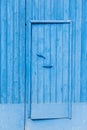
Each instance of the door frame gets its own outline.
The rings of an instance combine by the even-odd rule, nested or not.
[[[32,52],[31,54],[32,48],[32,33],[31,35],[32,29],[32,24],[62,24],[60,23],[65,24],[70,24],[70,50],[71,50],[72,47],[72,21],[70,20],[30,20],[28,25],[28,29],[31,29],[29,30],[28,30],[29,32],[29,34],[27,34],[27,28],[26,29],[27,25],[26,21],[25,23],[25,37],[26,51],[26,71],[28,70],[27,66],[28,67],[27,63],[30,64],[30,71],[28,76],[26,72],[26,79],[30,78],[29,79],[29,86],[27,86],[27,81],[26,81],[25,100],[25,116],[24,114],[25,118],[25,124],[26,122],[26,121],[28,118],[31,119],[31,85],[32,87],[31,80],[31,72],[32,74],[31,69],[31,61],[32,57],[31,59],[32,55],[31,56]],[[71,90],[72,86],[72,80],[71,82],[72,77],[72,73],[71,72],[70,81],[71,86],[70,89],[71,89],[70,92],[71,96],[70,101],[71,102],[72,102],[72,88]],[[72,51],[71,51],[70,52],[70,56],[71,66],[70,68],[72,68]],[[28,53],[30,53],[30,54],[28,58],[30,58],[30,63],[27,62],[27,52]],[[73,109],[69,110],[70,120],[72,117],[72,110]],[[29,41],[28,43],[27,40],[26,34],[27,35],[29,35]],[[29,44],[30,52],[29,51],[27,47],[27,44],[29,43],[31,44]],[[69,108],[72,108],[72,103],[71,103],[70,104]],[[27,93],[27,89],[29,90]],[[25,17],[25,22],[26,20],[26,19]],[[72,71],[71,69],[70,72]],[[26,10],[26,8],[24,9]],[[24,12],[26,13],[26,11]],[[24,16],[26,17],[26,15]]]

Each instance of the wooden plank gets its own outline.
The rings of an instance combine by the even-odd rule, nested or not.
[[[6,40],[7,38],[7,25],[6,27],[7,23],[7,18],[6,20],[7,16],[7,12],[6,8],[7,10],[6,0],[2,1],[1,2],[1,10],[0,8],[1,12],[1,17],[0,15],[1,19],[1,22],[0,20],[1,26],[1,40],[0,38],[1,42],[0,45],[1,49],[0,47],[1,52],[0,53],[1,53],[0,56],[0,60],[1,64],[0,65],[1,68],[0,71],[1,69],[0,74],[0,87],[1,85],[0,90],[0,102],[5,103],[7,102],[7,44],[6,46],[7,42]]]
[[[69,30],[69,47],[68,51],[69,55],[69,59],[68,66],[69,66],[68,71],[69,75],[68,80],[68,85],[69,83],[68,88],[68,93],[69,91],[68,98],[68,107],[69,117],[72,118],[72,100],[73,102],[72,97],[72,77],[73,79],[72,75],[72,71],[73,65],[72,67],[73,61],[72,57],[73,59],[73,51],[72,46],[73,48],[72,41],[72,23],[70,23]]]
[[[19,31],[20,34],[19,35],[19,102],[23,103],[25,98],[25,77],[26,79],[25,74],[25,61],[26,63],[25,58],[25,0],[21,0],[21,2],[19,6],[20,6],[19,9],[19,14],[20,12],[19,17],[19,24],[20,22],[19,27],[20,30]]]
[[[57,25],[57,33],[56,31],[57,35],[57,102],[62,102],[62,64],[63,66],[62,59],[62,23],[61,25]]]
[[[56,18],[57,20],[61,20],[62,22],[62,20],[66,21],[64,18],[63,14],[64,15],[63,9],[64,11],[63,3],[64,5],[64,0],[55,0],[58,2],[55,2],[56,6],[56,11],[55,9],[56,13]]]
[[[63,25],[63,45],[62,43],[63,47],[63,100],[64,102],[68,102],[69,89],[68,91],[69,87],[68,89],[69,84],[68,82],[69,72],[68,74],[69,70],[68,72],[69,68],[68,70],[69,66],[68,67],[69,63],[69,55],[68,51],[69,53],[68,49],[69,51],[70,38],[69,25]],[[67,2],[64,1],[64,19],[68,19],[69,17],[69,0],[67,0]]]
[[[57,84],[57,76],[56,78],[57,74],[56,76],[57,64],[57,50],[56,47],[57,47],[56,43],[57,45],[56,40],[56,26],[58,25],[54,24],[55,25],[51,25],[50,29],[51,27],[51,36],[50,45],[51,43],[50,48],[51,48],[50,53],[51,60],[50,63],[53,67],[50,69],[51,73],[50,80],[51,94],[51,100],[52,104],[54,102],[56,102],[57,92],[56,94],[57,90],[56,92],[58,86],[57,86],[56,82]]]
[[[13,78],[14,76],[13,83],[13,100],[16,104],[18,102],[19,96],[19,88],[18,90],[19,86],[19,4],[18,0],[15,0],[14,3],[14,20],[15,18],[14,25],[14,59],[13,57],[14,63],[14,71]]]
[[[45,6],[44,11],[45,15],[44,13],[45,17],[45,18],[43,19],[48,20],[51,18],[51,0],[44,0],[45,2]]]
[[[51,36],[50,41],[50,65],[54,66],[50,69],[50,89],[51,93],[50,91],[51,100],[50,98],[52,104],[54,101],[54,104],[57,100],[57,90],[56,92],[57,88],[57,76],[56,78],[57,74],[56,72],[57,68],[57,59],[56,61],[57,57],[56,59],[57,53],[56,45],[57,47],[56,43],[57,45],[56,40],[56,32],[57,34],[56,29],[56,25],[55,21],[53,25],[52,23],[53,19],[56,19],[56,1],[53,1],[49,4],[51,4],[50,7],[50,11],[52,11],[51,15],[50,26],[50,33],[51,31],[50,38]],[[53,20],[56,21],[58,20]]]
[[[46,58],[45,62],[44,60],[44,65],[49,65],[50,63],[50,25],[45,25],[44,41],[44,54]],[[48,69],[44,69],[44,102],[50,102],[50,70]],[[45,12],[44,16],[45,14],[45,19],[50,19],[51,16],[50,11],[50,0],[47,1],[45,0]]]
[[[37,74],[38,72],[38,87],[37,85],[38,89],[37,93],[38,97],[38,103],[43,102],[43,86],[44,88],[43,83],[43,66],[42,68],[43,64],[43,59],[39,57],[38,56],[37,61],[38,67],[37,65],[38,69],[37,67],[38,71]],[[44,47],[43,49],[44,45],[44,26],[41,24],[37,25],[39,26],[36,25],[38,30],[38,35],[37,50],[37,54],[45,56],[44,55],[44,51],[43,53]],[[42,1],[38,1],[38,19],[43,19],[44,15],[44,0],[40,0]]]
[[[55,14],[54,16],[55,10],[55,4],[54,0],[51,0],[50,10],[51,14],[51,20],[53,21],[55,18]]]
[[[7,92],[8,96],[7,94],[8,102],[13,102],[12,99],[13,90],[12,92],[13,88],[12,89],[13,84],[13,31],[14,33],[13,28],[13,20],[14,22],[13,13],[13,9],[14,3],[9,0],[7,3],[7,8],[8,6],[7,11],[7,21],[8,19],[7,26],[7,71],[8,69],[7,74]]]
[[[87,42],[86,38],[87,40],[86,34],[87,36],[87,24],[86,26],[87,22],[86,24],[87,18],[87,14],[86,16],[87,11],[86,10],[87,2],[84,0],[82,3],[82,25],[81,29],[82,27],[81,39],[82,37],[81,42],[82,42],[81,47],[81,88],[80,95],[81,93],[80,97],[81,95],[80,100],[81,102],[85,102],[87,99],[87,76],[86,72],[87,64],[87,48],[86,43],[87,45],[86,40]]]
[[[80,101],[80,70],[81,68],[80,67],[81,63],[80,65],[81,61],[81,25],[82,11],[82,0],[77,0],[76,7],[77,7],[76,10],[76,42],[75,51],[76,49],[75,54],[75,101],[78,102]]]
[[[39,0],[33,0],[32,3],[32,19],[36,20],[39,19]]]
[[[62,92],[63,88],[63,84],[62,81],[63,83],[62,79],[63,75],[62,75],[63,73],[62,70],[63,72],[62,67],[63,63],[62,59],[63,55],[62,50],[63,52],[63,45],[62,47],[63,38],[62,40],[63,36],[62,29],[63,24],[67,23],[67,25],[69,21],[70,23],[70,20],[64,20],[66,19],[62,20],[64,16],[63,17],[64,11],[63,13],[64,9],[64,6],[63,8],[64,1],[62,0],[58,1],[57,0],[56,9],[57,7],[56,12],[56,17],[58,20],[57,21],[61,21],[61,24],[58,22],[60,24],[57,24],[57,100],[58,104],[60,102],[62,102],[63,95],[62,94],[63,90]]]
[[[0,29],[1,27],[1,0],[0,2]],[[0,54],[0,73],[1,71],[1,52]],[[0,43],[1,41],[1,28],[0,30]],[[1,72],[0,74],[0,86],[1,84]],[[1,51],[1,43],[0,45],[0,53]],[[1,88],[0,90],[0,96],[1,94]],[[1,95],[0,97],[0,103],[1,101]]]
[[[32,90],[30,90],[34,93],[31,95],[31,99],[32,101],[30,102],[36,102],[34,103],[38,102],[38,94],[37,96],[38,92],[38,81],[37,77],[38,73],[37,62],[37,52],[38,38],[38,31],[37,27],[33,26],[31,27],[32,29],[32,37],[31,41],[32,45],[32,54],[31,59],[32,57],[32,64],[31,62],[32,70],[31,71],[32,75],[31,73],[32,77],[32,80],[31,78],[32,82],[31,84],[32,86]],[[39,11],[38,13],[39,9],[38,11],[39,7],[38,1],[39,2],[38,0],[33,0],[32,3],[32,15],[34,20],[35,18],[35,20],[39,18]],[[33,84],[33,82],[35,79],[35,84]],[[35,91],[34,89],[35,87]]]
[[[45,85],[44,82],[45,84],[44,80],[45,80],[44,76],[45,74],[43,72],[43,103],[45,103]],[[43,13],[43,18],[45,21],[45,0],[44,0],[42,4],[43,4],[43,10],[44,8]],[[43,43],[45,43],[45,25],[43,28],[43,36],[44,38]],[[44,51],[45,52],[44,46],[45,48],[45,44],[43,44],[43,54],[45,55]],[[41,19],[42,21],[42,18]],[[39,21],[40,21],[40,20],[39,19]],[[43,61],[43,63],[44,63],[44,62]]]
[[[43,84],[44,80],[43,82],[43,75],[44,71],[43,64],[44,60],[43,62],[44,58],[37,57],[39,58],[37,58],[38,70],[38,75],[37,73],[38,79],[38,93],[37,91],[38,99],[38,103],[42,103],[43,101],[43,86],[44,88]],[[37,28],[38,28],[38,40],[37,47],[38,45],[37,50],[37,54],[44,56],[43,50],[45,49],[43,49],[44,43],[44,26],[40,24]]]
[[[72,90],[72,99],[74,103],[75,101],[75,50],[76,40],[75,42],[76,38],[76,1],[74,0],[73,1],[69,3],[69,8],[70,6],[69,11],[70,19],[72,19],[72,78],[73,76],[72,81],[72,87],[73,85]],[[73,12],[73,13],[72,14],[72,12]]]
[[[63,6],[64,10],[64,18],[65,20],[69,19],[69,0],[65,1],[64,2]]]
[[[40,0],[39,3],[39,19],[42,20],[44,19],[45,15],[44,16],[45,6],[45,0]]]
[[[45,25],[45,36],[44,49],[44,54],[46,58],[46,60],[45,60],[43,65],[49,65],[50,63],[50,26],[49,25]],[[44,100],[45,102],[49,102],[50,100],[50,70],[48,69],[44,69],[44,94],[45,98],[44,96],[45,99]]]
[[[34,10],[35,14],[35,19],[40,19],[39,12],[40,7],[39,6],[40,1],[39,0],[35,0],[36,5],[35,6]],[[36,60],[37,64],[37,104],[38,102],[38,96],[39,86],[38,85],[39,79],[38,70],[39,72],[38,67],[38,59],[36,57],[37,62]],[[37,34],[38,32],[37,36],[37,40],[36,44],[37,48],[36,53],[38,53],[38,48],[39,36],[39,26],[37,29]]]
[[[63,82],[62,80],[63,84],[63,94],[62,92],[63,96],[63,102],[68,102],[68,93],[69,95],[68,86],[68,75],[69,77],[68,70],[69,65],[68,67],[69,57],[68,51],[69,47],[69,33],[68,26],[67,25],[63,25],[62,36],[63,34],[63,42],[62,43],[63,49],[62,53],[63,53],[62,57],[63,63],[62,62],[63,75],[62,74],[63,78],[62,76]]]
[[[71,22],[71,20],[31,20],[31,23],[34,24],[57,24],[57,23],[61,24],[65,24],[66,23],[67,24]],[[61,19],[61,18],[60,17],[60,19]]]
[[[31,93],[32,92],[31,94],[33,95],[31,95],[32,97],[31,101],[32,99],[31,103],[37,103],[37,100],[38,88],[37,75],[38,77],[37,64],[37,50],[38,36],[38,31],[36,26],[34,24],[32,27],[32,52],[31,61],[32,59],[31,66],[31,70],[32,68],[31,73],[32,71],[31,76],[32,79],[31,80],[32,85],[31,83],[32,87]]]
[[[63,101],[63,64],[64,66],[63,61],[63,26],[61,32],[62,30],[62,37],[61,35],[62,40],[61,38],[61,43],[62,51],[61,49],[62,53],[61,51],[62,55],[62,62],[61,60],[62,66],[61,64],[62,68],[62,78],[61,76],[62,80],[61,78],[62,82],[62,88],[60,85],[61,89],[60,87],[61,90],[59,91],[61,95],[62,93],[61,99],[62,97],[62,103]],[[64,0],[61,0],[61,4],[57,6],[60,8],[59,9],[58,12],[58,16],[60,19],[64,19]],[[60,14],[61,12],[61,16]],[[61,5],[61,6],[60,7],[60,5]],[[64,23],[64,25],[65,25],[65,24]],[[60,95],[59,94],[59,96],[60,96]]]
[[[32,1],[30,0],[26,0],[25,3],[25,8],[26,6],[25,11],[25,24],[26,22],[25,26],[26,24],[25,29],[25,36],[26,50],[26,76],[25,74],[26,80],[26,107],[25,105],[26,109],[26,117],[24,118],[28,119],[26,118],[30,116],[30,109],[31,97],[31,93],[30,95],[31,91],[31,32],[32,34],[31,29],[31,25],[30,20],[32,16]]]
[[[67,65],[67,69],[66,67],[67,71],[67,72],[64,73],[66,74],[65,77],[66,77],[67,74],[67,78],[65,79],[66,81],[65,80],[66,84],[66,87],[64,88],[65,90],[64,91],[65,95],[64,93],[65,98],[64,96],[65,99],[64,99],[66,103],[68,100],[68,106],[69,116],[71,119],[72,115],[72,96],[71,81],[71,75],[72,77],[71,73],[72,67],[71,69],[72,59],[71,55],[73,54],[71,54],[72,48],[71,43],[72,45],[72,23],[69,23],[71,24],[65,27],[67,27],[66,32],[67,32],[66,36],[65,36],[67,40],[66,41],[67,46],[66,44],[67,49],[64,50],[68,51],[66,52],[67,54],[67,58],[65,58],[65,62],[68,62],[66,63]],[[71,1],[67,0],[67,2],[64,1],[64,19],[69,19],[70,15],[70,8],[69,4],[70,6],[70,2]],[[65,48],[65,46],[63,47]]]

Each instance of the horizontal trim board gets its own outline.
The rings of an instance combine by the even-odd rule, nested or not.
[[[53,119],[62,118],[60,119],[64,118],[68,118],[69,119],[68,104],[69,103],[54,103],[48,104],[50,103],[46,104],[36,104],[32,103],[31,106],[31,119],[50,119],[48,118]]]
[[[73,21],[70,20],[31,20],[31,24],[69,24]]]

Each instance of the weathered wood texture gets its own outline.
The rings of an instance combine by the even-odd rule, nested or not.
[[[30,20],[58,20],[65,19],[63,20],[71,19],[72,21],[72,41],[73,59],[73,63],[72,68],[73,66],[72,73],[72,92],[73,102],[86,102],[87,100],[87,77],[86,73],[87,69],[87,45],[86,43],[87,39],[86,35],[87,31],[87,23],[86,25],[87,19],[87,10],[86,12],[87,5],[87,1],[85,0],[54,0],[37,0],[29,1],[31,0],[26,0],[26,22],[27,24],[26,33],[27,55],[27,61],[25,62],[29,63],[26,67],[27,67],[28,73],[27,79],[26,86],[29,86],[30,84],[30,74],[29,76],[30,68],[30,61],[29,59],[28,61],[28,56],[30,60],[30,55],[31,51],[30,51],[29,55],[28,53],[30,49],[30,43],[31,45],[29,38],[31,36],[30,33]],[[30,103],[30,88],[28,88],[27,95],[27,102],[29,101]],[[53,30],[51,27],[51,31],[45,33],[51,33],[49,32],[53,33],[49,35],[51,35],[55,33],[56,29],[54,26]],[[40,27],[40,29],[37,29],[38,33],[41,31],[43,33],[40,33],[41,37],[44,32],[43,28]],[[53,100],[54,102],[55,98],[54,96],[50,99],[49,96],[47,100]],[[58,61],[61,57],[60,54],[58,52]],[[58,64],[61,71],[63,69],[62,66]],[[54,93],[55,92],[55,88],[52,88],[52,93]],[[38,35],[36,31],[35,32],[35,38]],[[47,30],[49,30],[49,26],[46,25]],[[55,63],[55,57],[51,57],[54,61]],[[37,99],[40,101],[41,101],[43,97]],[[55,37],[52,37],[52,40],[55,41]],[[63,83],[62,82],[60,78],[59,84]],[[54,51],[55,46],[53,46],[52,51]],[[40,50],[43,51],[43,45]],[[65,60],[68,60],[64,56],[61,58],[65,58]],[[64,48],[64,50],[66,46],[66,50],[67,49],[66,45],[62,45],[65,46]],[[54,69],[54,74],[55,76],[56,72]],[[49,89],[47,86],[47,91],[48,93]],[[62,51],[60,47],[60,51],[62,54]],[[55,78],[53,82],[55,85]],[[61,100],[61,96],[59,97],[60,99],[58,100]],[[60,40],[62,40],[62,39],[60,36]],[[49,45],[46,45],[46,47],[48,46],[49,48]],[[41,72],[43,70],[40,70],[40,74]],[[41,94],[42,91],[38,93]],[[60,35],[61,35],[61,31],[60,30]],[[46,37],[49,37],[47,34]],[[49,81],[46,83],[49,84]],[[42,39],[42,43],[44,42]],[[40,48],[39,44],[38,47],[39,48]],[[61,63],[62,65],[62,61],[60,61]],[[58,27],[58,28],[62,29],[59,27]],[[47,60],[50,61],[50,59]],[[41,84],[43,84],[42,83],[38,83]],[[60,46],[62,46],[61,44]],[[48,73],[47,75],[49,75]],[[54,78],[56,77],[52,77]],[[41,82],[41,80],[39,81]],[[45,47],[45,44],[44,45]],[[40,63],[41,65],[41,62]]]
[[[63,114],[56,113],[56,116],[60,117],[68,117],[68,110],[70,109],[71,93],[71,83],[70,79],[71,75],[71,50],[71,38],[70,34],[71,30],[71,23],[59,21],[46,21],[45,23],[40,21],[40,23],[38,22],[32,21],[31,30],[32,30],[31,33],[31,105],[31,114],[33,118],[35,117],[42,118],[42,116],[41,117],[39,113],[43,108],[43,113],[46,114],[45,117],[45,119],[47,115],[47,118],[51,118],[51,114],[55,119],[55,112],[54,115],[52,111],[56,112],[58,111]],[[34,115],[35,113],[36,110],[37,112],[36,116]],[[39,105],[41,109],[37,109]],[[49,108],[49,114],[48,111],[47,111]],[[40,114],[43,115],[42,113]]]
[[[30,19],[35,20],[43,20],[48,19],[52,20],[65,19],[71,19],[73,23],[73,40],[72,38],[73,46],[73,74],[72,83],[73,101],[76,102],[83,101],[87,101],[87,85],[86,87],[87,81],[86,69],[87,67],[87,47],[86,43],[87,39],[86,35],[87,31],[87,23],[86,25],[87,19],[87,11],[86,13],[87,1],[85,0],[71,0],[73,1],[65,0],[46,0],[36,0],[30,1],[32,0],[26,0],[26,51],[27,49],[26,56],[26,72],[27,78],[26,76],[26,81],[27,93],[26,91],[27,102],[30,102],[30,98],[29,100],[30,94],[30,75],[30,45],[29,41],[30,37]],[[0,1],[0,53],[0,101],[1,103],[14,102],[24,102],[24,98],[23,94],[24,94],[25,71],[24,67],[25,57],[25,45],[24,41],[25,33],[25,26],[24,22],[25,18],[25,0],[20,0],[22,1],[16,0],[15,1],[9,0],[2,0],[4,1]],[[52,33],[55,31],[54,29]]]
[[[0,0],[0,103],[20,103],[24,102],[24,97],[25,79],[25,0]]]

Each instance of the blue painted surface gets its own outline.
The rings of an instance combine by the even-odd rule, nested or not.
[[[72,92],[73,102],[86,102],[86,89],[87,89],[86,85],[86,81],[87,77],[85,73],[84,75],[84,71],[86,71],[86,63],[87,65],[86,56],[86,43],[85,45],[86,39],[86,18],[86,13],[85,8],[87,7],[87,3],[86,0],[82,1],[83,0],[73,0],[71,1],[67,0],[65,1],[61,0],[53,1],[47,0],[49,1],[44,0],[38,1],[40,0],[35,0],[31,1],[27,0],[26,3],[26,19],[27,24],[26,33],[27,37],[26,42],[27,48],[27,52],[30,52],[29,54],[27,54],[27,58],[29,57],[30,60],[30,58],[31,50],[30,50],[30,47],[31,41],[30,42],[31,33],[28,32],[32,31],[28,28],[30,28],[30,21],[33,20],[66,20],[71,19],[72,23],[72,39],[73,61],[72,68],[73,66],[72,73]],[[27,102],[30,101],[30,94],[28,94],[30,91],[30,87],[27,92]],[[30,81],[30,77],[28,72],[27,80],[27,84],[25,85],[29,86]],[[29,60],[28,60],[27,61],[27,71],[28,69],[30,73],[30,62],[28,62]],[[55,32],[54,28],[53,31]],[[30,11],[29,9],[30,7]]]
[[[71,35],[70,37],[71,31],[71,26],[69,21],[42,21],[38,22],[32,21],[31,28],[32,29],[31,36],[32,34],[31,41],[31,67],[31,118],[36,119],[51,118],[66,118],[70,117],[71,105],[71,58]],[[42,59],[39,55],[39,58],[37,54],[42,55],[46,58],[44,59]],[[59,53],[61,58],[59,60]],[[62,42],[60,39],[61,36]],[[61,66],[61,69],[58,67]],[[39,111],[42,110],[42,113]],[[60,51],[61,49],[62,51],[62,52]],[[62,65],[61,63],[62,60]],[[61,82],[60,84],[58,83]],[[49,109],[49,113],[48,111]]]
[[[24,112],[25,86],[25,0],[0,0],[0,130],[24,130]]]
[[[24,103],[24,98],[25,80],[25,0],[14,0],[16,1],[8,0],[1,0],[0,3],[0,41],[0,79],[0,103]]]
[[[86,101],[86,94],[82,94],[85,93],[86,93],[86,86],[84,90],[84,86],[86,85],[85,81],[86,75],[82,75],[83,71],[81,73],[81,70],[85,70],[87,69],[83,67],[86,63],[86,60],[81,56],[85,57],[84,55],[86,54],[83,54],[87,52],[85,51],[87,50],[83,50],[85,48],[86,49],[86,44],[83,42],[86,41],[86,36],[85,38],[86,30],[85,26],[86,20],[86,12],[85,10],[87,2],[84,0],[82,3],[82,0],[76,0],[76,3],[75,0],[69,2],[69,0],[63,2],[63,0],[59,1],[52,1],[52,3],[50,3],[50,0],[46,1],[44,0],[38,1],[40,0],[35,0],[31,1],[31,2],[27,0],[26,4],[27,8],[27,22],[27,33],[29,30],[29,28],[31,19],[34,20],[61,20],[71,19],[73,23],[73,29],[72,27],[73,33],[73,40],[72,38],[73,46],[73,62],[74,66],[73,73],[73,100],[74,102],[78,102],[83,99],[81,98],[84,97],[84,101]],[[28,37],[27,44],[27,48],[29,51],[29,44],[30,46],[29,39],[29,34],[28,32],[27,35],[27,39]],[[84,81],[80,85],[80,78]],[[84,32],[84,33],[81,32],[85,31]],[[28,67],[30,66],[28,65],[27,65]],[[31,10],[28,9],[30,8]],[[32,6],[32,10],[31,8]],[[48,8],[48,12],[47,10]],[[81,51],[82,49],[83,51]],[[29,53],[28,55],[30,55]],[[82,92],[83,91],[85,92]]]
[[[52,129],[58,130],[58,123],[61,130],[69,129],[79,130],[87,130],[86,120],[87,116],[85,112],[87,108],[86,104],[87,100],[87,76],[86,72],[87,66],[87,43],[86,45],[87,39],[86,35],[87,33],[87,0],[13,0],[15,1],[9,0],[0,0],[0,59],[0,104],[1,102],[0,111],[0,129],[3,130],[17,129],[18,130],[24,129],[24,117],[25,87],[26,89],[26,116],[27,122],[26,129],[38,130],[42,128],[53,130]],[[32,55],[31,44],[31,20],[37,20],[37,24],[40,19],[44,22],[44,20],[52,21],[57,20],[69,20],[69,18],[72,22],[72,66],[72,102],[75,102],[72,106],[72,120],[64,121],[59,119],[55,121],[53,120],[49,121],[45,120],[39,121],[33,121],[29,120],[32,113],[32,102],[40,104],[44,102],[47,103],[54,103],[61,102],[61,100],[65,101],[69,103],[71,102],[71,94],[68,85],[68,77],[70,77],[67,72],[68,64],[67,64],[69,54],[67,41],[68,43],[68,29],[65,24],[62,31],[62,25],[58,26],[56,25],[57,23],[53,26],[51,24],[47,24],[43,27],[40,23],[41,27],[36,24],[35,28],[33,26],[33,31],[36,29],[33,36],[33,43],[36,43],[34,47],[39,48],[41,55],[46,57],[48,61],[53,63],[60,71],[57,71],[52,67],[53,71],[47,72],[47,66],[52,66],[46,62],[40,60],[40,57],[37,57],[34,63],[34,69],[38,70],[38,81],[37,85],[35,89],[34,88],[36,84],[33,85],[33,90],[32,92],[30,81],[31,83],[31,76],[30,71],[32,74],[31,67],[31,53]],[[37,110],[34,105],[34,115],[38,120]],[[44,118],[44,113],[41,112],[39,117]],[[45,70],[40,69],[41,64],[43,64]],[[81,103],[76,108],[75,103]],[[58,33],[60,39],[57,39],[57,35],[56,30]],[[82,111],[82,118],[78,117]],[[45,47],[44,55],[42,55],[43,49]],[[61,53],[56,53],[55,48],[60,52]],[[36,63],[40,64],[38,65],[36,69],[35,66]],[[80,128],[74,123],[80,124]],[[25,63],[26,65],[26,76],[25,73]],[[64,72],[65,77],[60,73]],[[48,51],[50,47],[53,51]],[[53,43],[59,42],[60,41],[58,45]],[[58,84],[60,87],[57,88],[56,84]],[[64,91],[60,92],[62,87]],[[45,79],[45,83],[42,77],[43,76]],[[81,102],[85,102],[83,106]],[[25,55],[25,48],[26,50],[26,58]],[[70,107],[68,105],[67,111]],[[64,38],[63,36],[64,32],[65,34]],[[45,85],[43,90],[43,84]],[[47,114],[46,118],[49,118]],[[46,126],[42,125],[46,123]],[[62,124],[65,126],[62,128]],[[51,42],[53,44],[48,44]],[[57,57],[57,62],[55,61]],[[50,75],[52,76],[50,80]],[[44,91],[44,96],[42,95]],[[34,92],[36,94],[33,96]],[[45,113],[47,113],[47,108]],[[33,81],[34,83],[37,81]],[[49,85],[51,81],[51,85]],[[20,104],[23,103],[23,105]]]
[[[54,130],[52,129],[58,130],[58,126],[59,126],[59,130],[71,129],[78,130],[86,130],[87,128],[87,127],[86,123],[81,123],[85,120],[86,122],[86,114],[84,114],[86,110],[87,94],[87,78],[86,74],[87,64],[87,47],[86,43],[87,39],[86,35],[87,25],[86,23],[87,19],[87,10],[86,12],[87,5],[87,1],[85,0],[36,0],[30,1],[32,0],[26,0],[26,21],[27,25],[26,30],[26,49],[27,53],[26,66],[27,71],[28,69],[26,80],[26,86],[30,86],[26,88],[26,92],[27,106],[27,116],[25,117],[30,117],[32,114],[32,110],[34,107],[34,116],[38,115],[38,111],[35,105],[32,109],[32,101],[37,104],[39,105],[39,104],[43,103],[44,97],[46,97],[46,103],[49,103],[50,98],[52,102],[55,102],[55,91],[55,87],[50,86],[56,84],[55,79],[57,73],[59,77],[61,77],[58,83],[59,85],[60,86],[64,87],[67,80],[67,64],[60,59],[64,59],[67,63],[67,56],[65,55],[60,55],[67,51],[68,46],[67,45],[67,34],[64,39],[62,36],[62,32],[61,27],[58,27],[59,33],[59,40],[60,42],[58,51],[61,52],[56,55],[55,47],[55,44],[51,44],[57,42],[56,36],[55,35],[56,29],[55,25],[51,30],[51,25],[50,25],[46,23],[46,27],[38,26],[37,24],[42,20],[44,24],[44,20],[48,21],[61,20],[69,20],[69,18],[72,22],[72,101],[74,104],[72,104],[72,120],[68,120],[67,122],[63,120],[52,120],[32,121],[28,119],[27,122],[26,129],[37,130],[41,130],[45,129]],[[55,65],[56,63],[56,59],[54,58],[58,56],[58,60],[59,64],[57,66],[61,72],[64,68],[65,76],[63,80],[60,80],[64,77],[54,69],[52,76],[53,80],[49,79],[49,78],[51,74],[45,70],[44,71],[39,67],[46,62],[42,61],[46,58],[42,58],[42,60],[34,54],[32,57],[34,61],[32,66],[31,57],[32,51],[31,47],[31,43],[37,43],[33,46],[34,48],[34,53],[38,53],[37,49],[38,50],[40,50],[40,55],[47,58],[47,62],[52,60]],[[61,94],[61,92],[60,87],[58,87],[59,95],[58,94],[60,102],[61,100],[61,96],[62,94],[66,97],[66,101],[68,101],[67,96],[66,96],[69,90],[70,89],[66,87],[65,91]],[[38,78],[32,77],[35,78],[34,83],[31,79],[31,74],[32,72],[30,66],[34,67],[34,71],[37,70],[36,77],[39,77]],[[31,38],[31,20],[37,22],[35,26],[37,27],[33,27],[33,34]],[[51,95],[49,97],[50,90],[49,88],[53,89],[52,90],[52,98]],[[52,53],[49,54],[49,50],[50,46],[52,49]],[[32,91],[31,86],[30,82],[33,82],[33,89]],[[81,112],[82,109],[82,120],[79,116]],[[41,114],[43,113],[43,118],[44,120],[44,115],[45,113],[40,110]],[[45,83],[42,77],[43,76],[46,80],[47,82]],[[64,31],[68,31],[65,26]],[[43,93],[45,89],[45,96],[43,96]],[[84,102],[84,105],[82,105],[82,102]],[[77,107],[75,107],[75,103],[76,105],[77,103]],[[75,125],[76,122],[79,125]],[[79,103],[81,104],[79,106],[78,103]],[[44,31],[46,28],[46,32]],[[50,40],[48,39],[52,39],[52,41]],[[45,47],[45,51],[43,51],[44,49]],[[51,85],[49,85],[50,83],[51,81]],[[39,83],[38,80],[36,79],[39,79]],[[32,38],[33,40],[30,39]],[[28,73],[31,72],[30,74]],[[46,77],[45,75],[46,72]],[[65,83],[62,82],[64,81]]]

